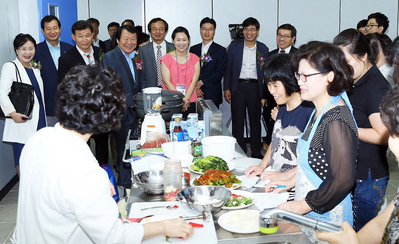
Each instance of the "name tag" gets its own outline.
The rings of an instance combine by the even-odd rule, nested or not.
[[[176,90],[180,92],[184,95],[185,95],[186,91],[186,86],[184,85],[176,85]]]

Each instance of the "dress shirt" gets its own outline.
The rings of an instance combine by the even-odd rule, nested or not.
[[[256,67],[257,59],[256,54],[257,48],[256,43],[252,48],[248,48],[244,42],[243,56],[242,65],[240,74],[239,78],[242,79],[257,79],[257,71]]]
[[[167,53],[166,44],[165,40],[159,45],[163,48],[161,48],[162,56],[162,57]],[[156,59],[158,48],[157,50],[157,46],[160,46],[154,42],[153,43],[153,48],[155,57]]]
[[[201,56],[208,53],[209,49],[213,42],[213,40],[206,45],[202,44],[201,52]]]
[[[292,46],[290,45],[288,48],[284,49],[285,53],[289,54]],[[278,53],[282,52],[281,51],[281,48],[280,47]]]
[[[99,39],[98,37],[96,42],[94,39],[92,40],[93,46],[100,47],[99,41],[101,40]]]
[[[49,49],[51,56],[56,67],[58,70],[58,60],[61,54],[60,46],[60,42],[58,40],[58,45],[56,47],[52,46],[46,39],[46,43]]]
[[[88,53],[84,53],[77,45],[76,47],[78,51],[81,55],[82,56],[84,61],[85,61],[86,65],[93,64],[95,64],[94,51],[91,45],[90,47],[90,51]],[[87,55],[89,55],[90,55],[90,63],[88,58]]]
[[[133,60],[132,60],[136,54],[136,52],[134,51],[128,55],[124,52],[121,50],[122,53],[126,60],[128,64],[134,80],[136,82],[135,74],[133,66]]]

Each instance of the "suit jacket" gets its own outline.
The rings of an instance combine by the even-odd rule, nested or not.
[[[108,39],[104,41],[105,49],[106,53],[110,48],[111,42],[111,39]]]
[[[143,88],[148,87],[156,87],[157,85],[157,76],[156,59],[153,46],[153,42],[150,42],[150,43],[140,47],[139,50],[139,54],[142,61],[143,68],[142,77],[142,84]],[[166,41],[165,40],[166,44],[167,53],[169,48],[170,49],[175,50],[175,48],[173,44]]]
[[[204,84],[201,88],[204,93],[204,99],[209,99],[213,101],[217,105],[222,104],[222,88],[221,81],[223,76],[224,76],[227,64],[227,58],[226,49],[217,43],[213,42],[209,48],[208,53],[212,60],[208,63],[204,63],[201,67],[200,76],[198,80],[202,80]],[[195,45],[190,48],[190,52],[195,54],[199,57],[201,57],[202,43],[198,43],[200,44]]]
[[[100,40],[99,41],[99,46],[103,53],[107,52],[106,51],[106,45],[104,41]]]
[[[244,39],[240,39],[231,42],[227,55],[227,65],[226,72],[224,78],[224,90],[230,90],[232,95],[235,95],[238,86],[239,78],[242,66],[243,54],[244,43]],[[265,59],[267,58],[269,51],[268,47],[264,44],[258,41],[256,43],[257,49],[256,62],[259,92],[262,98],[263,84],[263,67],[260,66],[258,59],[258,51],[262,54]]]
[[[58,62],[59,62],[58,67],[58,82],[61,83],[63,79],[70,70],[71,69],[75,66],[80,65],[86,65],[85,61],[77,49],[77,47],[76,46],[61,55]],[[94,52],[94,56],[96,63],[100,63],[99,58],[99,56],[100,48],[96,47],[93,47]]]
[[[44,90],[44,98],[46,110],[46,116],[55,116],[55,106],[56,102],[55,99],[55,95],[57,91],[58,85],[58,78],[57,69],[53,60],[49,49],[45,40],[36,46],[36,51],[35,55],[34,60],[41,63],[42,67],[40,71],[43,82]],[[67,43],[60,41],[60,45],[61,55],[73,47],[73,46]]]
[[[3,141],[8,142],[14,142],[18,143],[25,144],[28,140],[37,130],[38,123],[39,119],[39,113],[40,107],[38,99],[35,91],[34,96],[34,104],[33,109],[31,113],[32,118],[24,123],[15,123],[12,118],[5,118],[5,124],[3,134]],[[3,66],[1,73],[0,84],[0,104],[3,111],[6,116],[15,110],[8,96],[13,82],[16,81],[16,70],[15,66],[10,62],[6,62]],[[21,78],[22,83],[24,83],[32,85],[31,81],[24,67],[21,62],[16,58],[13,62],[15,63],[19,71]],[[39,69],[33,68],[33,72],[38,83],[40,90],[42,98],[44,97],[43,88],[43,84],[40,73]]]
[[[126,100],[128,108],[127,112],[122,119],[122,125],[133,124],[135,117],[135,113],[132,108],[134,101],[134,97],[141,89],[141,75],[142,77],[141,71],[137,69],[137,68],[133,61],[133,66],[135,74],[135,79],[134,79],[128,64],[119,46],[117,46],[112,50],[104,54],[101,64],[102,68],[106,67],[110,67],[116,71],[118,75],[122,78],[125,90]]]
[[[295,53],[298,49],[293,46],[292,45],[289,53],[291,55]],[[275,54],[277,54],[279,50],[279,48],[276,49],[269,52],[269,56]]]

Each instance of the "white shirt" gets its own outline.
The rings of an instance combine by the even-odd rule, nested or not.
[[[241,70],[239,78],[242,79],[257,79],[257,67],[256,69],[257,61],[256,53],[257,47],[255,42],[255,44],[252,48],[248,48],[245,44],[245,42],[244,41],[243,57]]]
[[[165,39],[160,45],[161,46],[162,58],[167,52]],[[155,60],[156,59],[158,50],[157,46],[160,46],[154,42],[153,43],[153,48],[155,56]]]
[[[384,64],[384,65],[379,68],[379,69],[382,74],[390,84],[392,88],[396,86],[393,77],[394,69],[393,67],[388,65],[389,64]]]
[[[291,45],[287,48],[283,50],[286,52],[284,53],[289,54],[292,46]],[[279,48],[279,52],[278,53],[282,52],[281,51],[281,48]]]
[[[99,41],[101,40],[98,38],[97,39],[97,40],[92,39],[93,46],[100,47]]]
[[[209,49],[213,42],[213,40],[206,45],[202,44],[201,52],[201,56],[208,53]]]
[[[84,53],[76,44],[76,47],[78,51],[84,60],[86,64],[87,65],[91,64],[95,64],[94,51],[92,46],[90,46],[90,51],[88,53]],[[89,55],[90,55],[90,63],[88,58],[87,55]]]
[[[25,146],[20,159],[21,178],[20,179],[16,228],[12,238],[12,242],[21,244],[30,243],[68,243],[72,244],[101,243],[140,243],[144,234],[143,226],[137,223],[125,224],[118,218],[118,206],[110,195],[110,187],[107,173],[99,165],[86,142],[74,133],[63,128],[58,123],[53,127],[43,128],[30,138]]]

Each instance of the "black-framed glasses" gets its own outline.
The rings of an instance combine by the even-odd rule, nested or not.
[[[321,72],[309,74],[301,74],[297,72],[293,73],[295,74],[295,78],[299,81],[300,80],[303,82],[307,82],[307,78],[311,76],[319,75],[320,74],[325,74],[329,72]]]
[[[371,25],[366,25],[365,28],[370,29],[371,29],[375,26],[379,27],[378,26],[380,25],[376,24],[369,24]]]
[[[285,35],[277,34],[277,37],[281,39],[281,38],[285,40],[292,37],[293,36]]]

